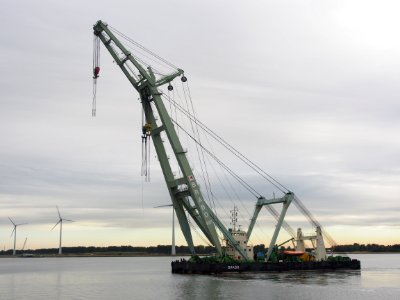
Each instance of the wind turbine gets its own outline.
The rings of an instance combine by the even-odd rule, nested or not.
[[[59,255],[63,254],[62,253],[62,227],[63,221],[72,222],[74,221],[68,219],[64,219],[62,218],[58,208],[58,206],[56,206],[59,217],[59,220],[54,226],[51,230],[53,230],[59,223],[60,225],[60,231],[59,248]]]
[[[14,234],[14,243],[13,254],[15,257],[16,253],[16,237],[17,227],[21,225],[25,225],[29,223],[27,223],[15,224],[11,218],[9,217],[8,217],[11,222],[12,223],[14,227],[10,237]]]
[[[171,251],[171,255],[174,256],[176,255],[175,240],[175,211],[173,207],[172,211],[172,240]],[[174,205],[172,204],[168,204],[170,205],[165,205],[157,206],[154,208],[166,207],[170,207]]]

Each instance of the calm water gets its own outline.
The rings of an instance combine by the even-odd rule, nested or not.
[[[261,274],[244,274],[216,276],[192,275],[175,275],[170,272],[170,257],[155,258],[131,258],[125,257],[117,258],[0,258],[0,299],[160,299],[247,299],[373,299],[400,299],[400,254],[365,254],[351,256],[362,261],[362,271],[313,272],[315,271]]]

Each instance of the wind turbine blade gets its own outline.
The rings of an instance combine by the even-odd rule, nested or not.
[[[76,222],[74,220],[64,219],[63,220],[63,221]]]
[[[61,220],[59,220],[54,226],[51,230],[52,231],[60,222],[61,224]]]
[[[8,217],[12,224],[15,226],[15,224],[10,217]]]
[[[22,250],[24,250],[26,245],[27,239],[27,237],[26,237],[24,242]]]
[[[15,225],[10,236],[11,238],[13,236],[15,229],[16,231],[16,227]]]
[[[58,214],[60,219],[62,219],[62,218],[59,211],[58,206],[56,206]]]
[[[30,223],[22,223],[20,224],[16,224],[16,226],[26,225]]]
[[[162,205],[154,207],[155,208],[168,207],[174,206],[172,205],[174,204],[170,204],[166,205]]]

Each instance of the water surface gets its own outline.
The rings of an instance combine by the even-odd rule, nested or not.
[[[259,273],[219,275],[189,275],[171,274],[170,267],[171,257],[89,257],[65,258],[0,258],[0,299],[162,299],[186,299],[190,300],[203,299],[341,299],[400,299],[400,254],[360,254],[350,256],[361,260],[362,271],[337,271],[333,272],[303,271],[280,273]]]

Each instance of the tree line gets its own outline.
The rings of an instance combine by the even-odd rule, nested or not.
[[[63,247],[62,250],[63,254],[104,254],[123,253],[127,254],[129,253],[134,254],[153,255],[151,254],[158,255],[157,254],[161,255],[165,254],[166,255],[171,254],[171,245],[158,245],[156,246],[143,247],[141,246],[113,246],[101,247],[89,246]],[[58,254],[59,248],[42,248],[40,249],[17,250],[17,253],[20,254],[26,253],[38,255],[47,255]],[[215,252],[214,247],[208,246],[201,246],[195,246],[195,250],[197,254],[209,254]],[[186,254],[190,253],[188,246],[176,246],[176,254]],[[0,251],[0,255],[12,255],[13,249]]]
[[[143,247],[137,246],[119,246],[97,247],[91,246],[87,247],[83,246],[71,247],[63,247],[63,254],[105,254],[103,255],[112,254],[118,254],[157,255],[167,255],[171,254],[171,245],[158,245],[156,246]],[[400,252],[400,244],[389,245],[367,244],[363,244],[353,243],[355,244],[343,245],[336,245],[332,252],[344,252],[348,253],[355,252],[371,252],[375,253],[384,252]],[[58,248],[43,248],[41,249],[30,249],[22,251],[22,250],[17,251],[18,254],[28,253],[38,255],[53,255],[58,254]],[[210,254],[215,253],[215,248],[211,246],[205,246],[201,245],[199,246],[195,246],[195,250],[197,254]],[[176,246],[176,251],[177,255],[190,254],[189,246]],[[267,247],[264,244],[254,245],[254,253],[262,252],[266,252]],[[12,249],[0,251],[0,255],[12,255]],[[287,248],[281,247],[284,249],[292,249],[289,245]]]
[[[369,244],[363,244],[353,243],[355,244],[347,245],[339,245],[335,246],[333,250],[336,252],[400,252],[400,244],[389,245]]]

